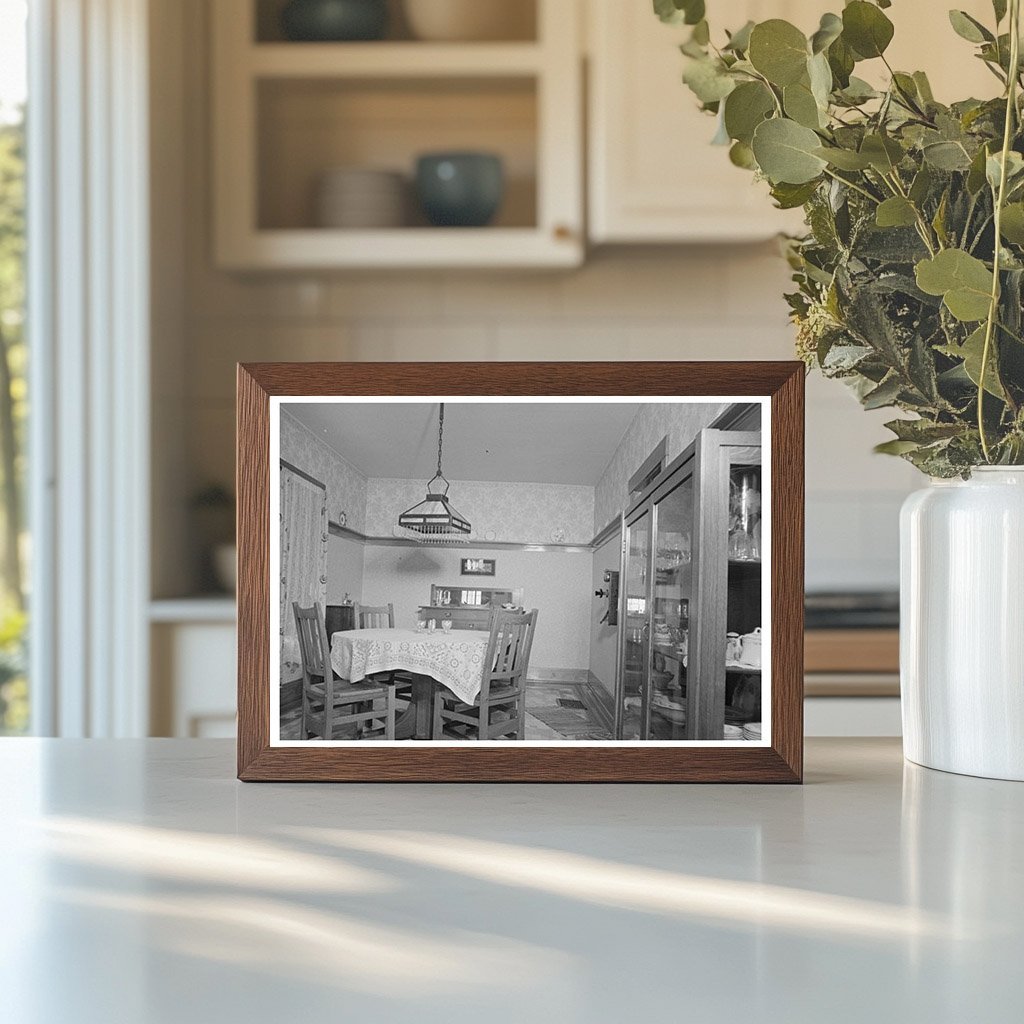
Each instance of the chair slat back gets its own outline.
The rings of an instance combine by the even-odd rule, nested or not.
[[[313,677],[326,678],[329,671],[329,647],[324,616],[319,602],[308,608],[301,608],[297,602],[292,602],[303,670],[307,682]]]
[[[394,621],[394,610],[393,603],[381,606],[370,606],[356,605],[355,612],[356,629],[384,628],[395,628]]]
[[[485,669],[481,689],[481,701],[487,701],[491,684],[518,685],[525,682],[538,612],[534,609],[527,613],[503,610],[495,610],[492,615],[489,639],[484,658]]]

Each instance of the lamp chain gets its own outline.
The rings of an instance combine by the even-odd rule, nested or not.
[[[444,403],[440,403],[439,426],[438,456],[437,475],[443,477],[442,468],[443,429],[444,423]]]

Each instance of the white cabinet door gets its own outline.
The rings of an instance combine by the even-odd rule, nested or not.
[[[754,183],[751,174],[730,164],[727,148],[709,144],[716,131],[716,120],[700,112],[694,98],[681,80],[684,61],[677,46],[688,36],[689,28],[660,24],[648,0],[589,0],[589,229],[592,242],[694,242],[763,239],[783,231],[798,230],[802,222],[799,214],[775,211],[764,183]],[[747,20],[777,16],[795,19],[804,30],[817,23],[817,13],[798,18],[798,6],[816,13],[824,8],[820,0],[732,0],[716,3],[712,0],[707,4],[714,37],[721,38],[724,28],[737,29]]]
[[[709,145],[717,127],[713,119],[701,113],[681,78],[684,61],[677,48],[690,31],[684,26],[665,26],[656,19],[649,0],[587,0],[589,33],[589,231],[592,242],[700,242],[767,238],[781,231],[799,231],[803,221],[798,211],[775,211],[764,184],[754,183],[750,174],[730,164],[726,148]],[[944,101],[997,94],[998,84],[973,56],[973,47],[952,32],[945,7],[930,0],[902,0],[887,11],[898,30],[889,55],[896,68],[928,71],[937,97]],[[786,18],[810,35],[824,10],[840,10],[843,4],[817,0],[708,0],[708,15],[714,39],[721,39],[724,28],[738,29],[747,19]],[[969,0],[958,4],[988,24],[993,21],[990,0]],[[876,82],[887,75],[880,61],[860,65],[857,73]]]

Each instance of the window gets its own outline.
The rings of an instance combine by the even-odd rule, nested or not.
[[[25,458],[27,407],[27,354],[25,332],[25,210],[26,0],[0,0],[0,735],[26,732],[30,720],[27,669],[27,560],[30,554],[26,527]]]

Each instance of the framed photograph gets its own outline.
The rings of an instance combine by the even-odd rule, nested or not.
[[[803,365],[797,362],[249,364],[238,367],[238,775],[243,780],[371,781],[798,782],[802,779],[803,617]],[[452,583],[461,574],[489,579]]]
[[[496,560],[485,558],[462,558],[460,561],[460,574],[464,576],[485,576],[492,577],[496,575]]]

